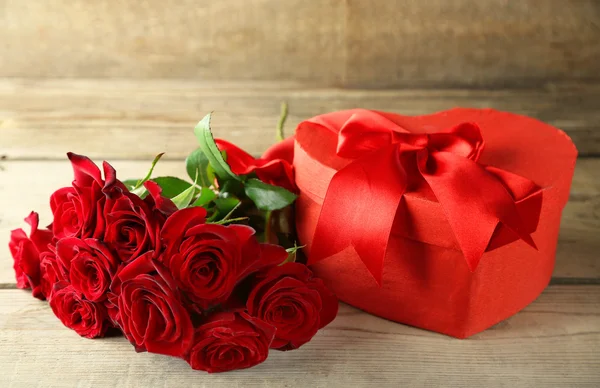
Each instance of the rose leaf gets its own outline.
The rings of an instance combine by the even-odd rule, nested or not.
[[[176,177],[170,176],[166,176],[162,177],[157,177],[150,180],[155,181],[162,189],[162,196],[169,198],[173,198],[179,195],[186,190],[190,188],[192,184],[186,181]]]
[[[202,187],[200,193],[200,194],[197,199],[193,202],[192,206],[203,206],[209,203],[216,198],[216,195],[214,191],[206,187]]]
[[[211,114],[208,114],[198,123],[194,129],[195,135],[199,143],[200,148],[208,159],[217,176],[223,179],[232,179],[238,180],[242,179],[233,173],[223,157],[215,142],[210,129],[210,124]]]
[[[126,187],[130,191],[134,189],[139,181],[139,179],[128,179],[128,180],[121,181]]]
[[[197,173],[199,178],[199,182],[201,186],[210,186],[214,179],[214,175],[209,170],[210,163],[208,158],[200,148],[196,148],[186,159],[186,169],[189,177],[193,180]]]
[[[254,202],[258,209],[266,211],[279,210],[293,203],[296,199],[296,195],[281,187],[267,184],[257,179],[253,178],[246,181],[244,187],[246,195]]]

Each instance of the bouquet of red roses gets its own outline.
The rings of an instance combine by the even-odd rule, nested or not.
[[[103,173],[88,157],[68,153],[74,172],[72,186],[58,189],[49,199],[54,221],[47,229],[40,229],[37,213],[33,212],[25,219],[32,229],[28,235],[21,229],[13,230],[9,245],[19,288],[31,289],[34,297],[48,301],[54,313],[62,323],[84,337],[95,338],[119,331],[139,350],[184,358],[194,369],[217,372],[250,367],[265,361],[269,349],[292,350],[309,341],[318,330],[333,320],[337,313],[337,299],[305,265],[295,261],[297,248],[293,237],[292,204],[296,197],[292,165],[287,158],[290,141],[281,142],[257,160],[230,143],[212,138],[209,114],[194,129],[200,146],[185,161],[191,182],[175,177],[152,177],[153,168],[163,154],[157,156],[144,179],[120,182],[112,165],[103,162]]]

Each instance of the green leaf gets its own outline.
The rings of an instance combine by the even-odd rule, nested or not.
[[[198,175],[200,185],[207,187],[211,185],[214,180],[214,174],[212,174],[212,180],[209,170],[210,165],[209,160],[201,149],[197,147],[186,159],[186,169],[189,177],[193,180],[196,175]]]
[[[162,177],[157,177],[150,180],[155,181],[162,189],[162,196],[169,198],[173,198],[177,196],[192,186],[192,184],[186,181],[176,177],[170,176],[166,176]]]
[[[195,135],[199,143],[201,149],[208,159],[217,176],[223,179],[231,179],[240,180],[240,178],[232,172],[229,166],[225,161],[213,138],[210,128],[210,124],[211,114],[208,114],[198,123],[194,129]]]
[[[212,190],[206,187],[202,187],[200,193],[200,194],[196,200],[192,205],[193,206],[203,206],[209,203],[214,199],[216,198],[216,193]]]
[[[239,205],[241,201],[237,198],[233,196],[224,197],[216,198],[214,202],[219,212],[224,216],[228,214],[233,210]]]
[[[190,186],[190,187],[171,199],[173,203],[177,206],[178,209],[182,209],[188,207],[189,203],[190,204],[194,197],[195,192],[195,188],[194,186]]]
[[[244,183],[240,181],[232,180],[227,180],[220,186],[219,191],[221,192],[221,196],[229,195],[230,196],[232,195],[238,197],[242,197],[244,194]]]
[[[252,178],[245,182],[245,194],[254,202],[258,209],[266,211],[269,211],[281,209],[293,203],[296,199],[296,195],[283,188],[267,184],[257,179]]]
[[[136,187],[138,182],[139,182],[139,179],[128,179],[121,182],[127,187],[127,189],[131,191],[132,190]]]
[[[209,183],[208,187],[210,187],[214,182],[216,178],[214,169],[210,163],[207,167],[207,176]]]
[[[171,199],[174,204],[176,205],[178,209],[182,209],[188,207],[194,198],[196,191],[198,176],[197,173],[194,179],[194,184],[176,196]]]

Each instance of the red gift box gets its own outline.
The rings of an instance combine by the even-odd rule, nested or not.
[[[546,287],[552,275],[562,209],[567,202],[577,153],[573,143],[564,132],[532,118],[488,109],[467,109],[460,108],[423,116],[408,116],[363,110],[350,110],[318,116],[298,125],[294,150],[294,167],[300,195],[297,201],[297,231],[315,271],[344,302],[381,317],[460,338],[466,338],[513,315],[533,301]]]

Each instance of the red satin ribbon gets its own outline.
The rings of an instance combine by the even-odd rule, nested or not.
[[[309,265],[352,246],[377,282],[381,285],[384,258],[396,214],[404,193],[421,180],[425,180],[442,207],[470,270],[474,271],[487,248],[494,232],[500,223],[511,230],[526,243],[537,249],[531,237],[531,222],[523,222],[515,204],[514,193],[540,193],[540,188],[531,181],[512,173],[477,163],[485,144],[480,129],[475,123],[463,123],[444,132],[429,134],[412,134],[384,116],[371,111],[357,110],[344,123],[338,133],[337,155],[353,161],[336,173],[329,184],[316,229],[309,258]],[[328,126],[328,122],[316,120],[317,124]]]

